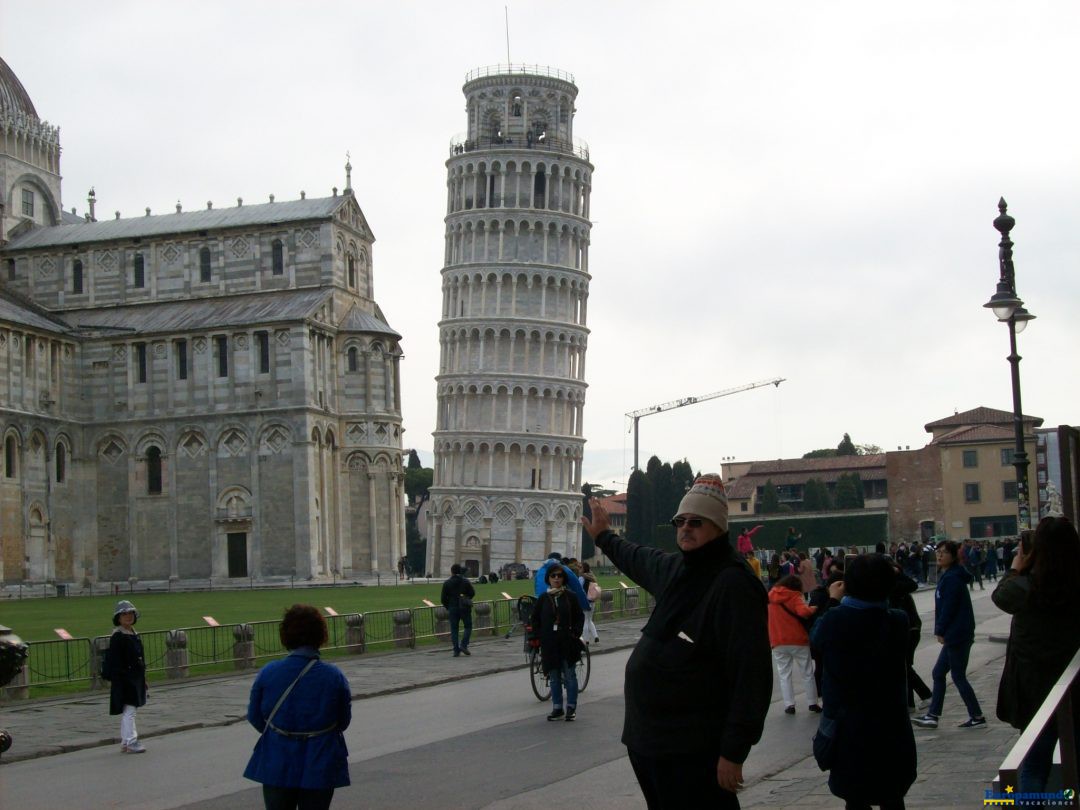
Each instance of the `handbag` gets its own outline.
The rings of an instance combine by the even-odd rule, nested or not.
[[[459,607],[464,610],[468,610],[472,608],[473,602],[472,598],[463,594],[459,595]]]
[[[835,765],[837,753],[837,740],[839,729],[839,718],[835,718],[822,714],[819,723],[819,727],[812,740],[812,749],[815,760],[822,771],[829,771]]]

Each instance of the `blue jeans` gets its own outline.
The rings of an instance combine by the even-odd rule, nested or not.
[[[928,713],[936,717],[940,717],[943,709],[946,685],[946,675],[951,672],[952,679],[967,708],[970,718],[982,717],[981,708],[966,675],[970,649],[973,642],[969,641],[958,644],[944,644],[932,672],[933,682],[933,692]]]
[[[558,667],[547,673],[551,688],[553,707],[557,709],[563,707],[563,689],[565,683],[566,703],[568,707],[576,707],[578,688],[576,665],[561,661]]]
[[[459,652],[461,648],[467,648],[469,644],[472,627],[472,618],[471,609],[463,610],[459,608],[451,607],[448,611],[451,638],[453,649],[455,653]],[[464,624],[464,635],[462,636],[459,645],[459,622]]]

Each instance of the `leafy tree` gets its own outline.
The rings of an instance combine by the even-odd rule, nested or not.
[[[679,501],[692,485],[696,477],[691,466],[686,459],[673,463],[671,477],[672,481],[672,489]],[[672,509],[678,509],[677,502]]]
[[[410,464],[406,468],[404,486],[410,505],[417,505],[427,499],[433,479],[433,468],[414,467]],[[420,502],[416,501],[419,496]]]
[[[858,444],[856,447],[858,455],[869,455],[880,454],[884,452],[882,448],[875,444]]]
[[[837,451],[833,448],[822,448],[820,449],[816,449],[804,454],[802,458],[805,459],[826,458],[837,457]]]
[[[652,489],[645,473],[639,469],[634,471],[629,478],[627,488],[627,518],[626,531],[627,539],[640,544],[649,544],[652,536],[652,529],[655,524],[655,507],[652,496]]]
[[[421,468],[422,466],[420,459],[415,449],[409,449],[409,456],[407,464],[407,469],[414,469]]]
[[[780,512],[779,494],[771,479],[766,481],[761,498],[761,514],[775,514]]]
[[[671,481],[671,470],[670,465],[666,465],[655,455],[648,460],[646,468],[646,476],[648,480],[652,495],[654,522],[666,513],[670,499]]]
[[[858,455],[858,451],[851,439],[849,433],[844,433],[843,438],[839,444],[836,451],[836,456],[851,456]]]
[[[838,479],[836,489],[835,505],[837,509],[853,509],[862,508],[864,504],[863,491],[861,479],[857,473],[844,473]]]
[[[826,486],[820,479],[812,478],[806,482],[804,487],[803,510],[808,512],[819,511],[828,511],[831,507],[831,500]]]

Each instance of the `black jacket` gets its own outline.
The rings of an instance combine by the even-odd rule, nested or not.
[[[580,660],[582,643],[581,639],[584,623],[584,614],[575,595],[564,588],[557,596],[546,592],[536,599],[531,618],[531,625],[540,640],[541,663],[545,674],[557,669],[564,662],[574,665]]]
[[[124,632],[118,629],[113,632],[105,659],[102,675],[111,682],[110,697],[110,715],[122,714],[124,705],[145,706],[147,695],[143,646],[138,634]]]
[[[644,633],[626,665],[623,743],[634,752],[651,758],[705,752],[742,764],[761,735],[772,692],[772,664],[767,625],[767,599],[763,584],[723,538],[713,541],[722,544],[711,551],[717,562],[714,575],[706,578],[689,576],[685,555],[635,544],[606,531],[597,538],[597,544],[617,567],[656,598],[658,612],[668,614],[674,627],[663,626],[661,634]],[[687,603],[687,608],[674,616],[664,607],[665,598]],[[672,596],[676,591],[689,586],[695,593]]]
[[[461,609],[460,597],[465,596],[471,599],[475,596],[475,589],[468,579],[459,574],[455,574],[444,582],[441,593],[441,604],[448,609]]]
[[[916,748],[906,703],[908,624],[903,612],[882,607],[857,607],[841,603],[816,622],[811,634],[811,643],[820,650],[823,664],[823,699],[825,716],[838,720],[836,761],[830,772],[829,786],[832,794],[854,803],[877,804],[902,799],[916,777]]]

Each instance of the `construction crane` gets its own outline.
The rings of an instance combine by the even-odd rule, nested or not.
[[[778,388],[780,383],[784,382],[786,378],[773,378],[743,385],[699,396],[692,396],[633,411],[625,414],[629,418],[633,420],[634,448],[634,471],[639,470],[639,420],[643,417],[694,404],[758,388],[771,384]]]

